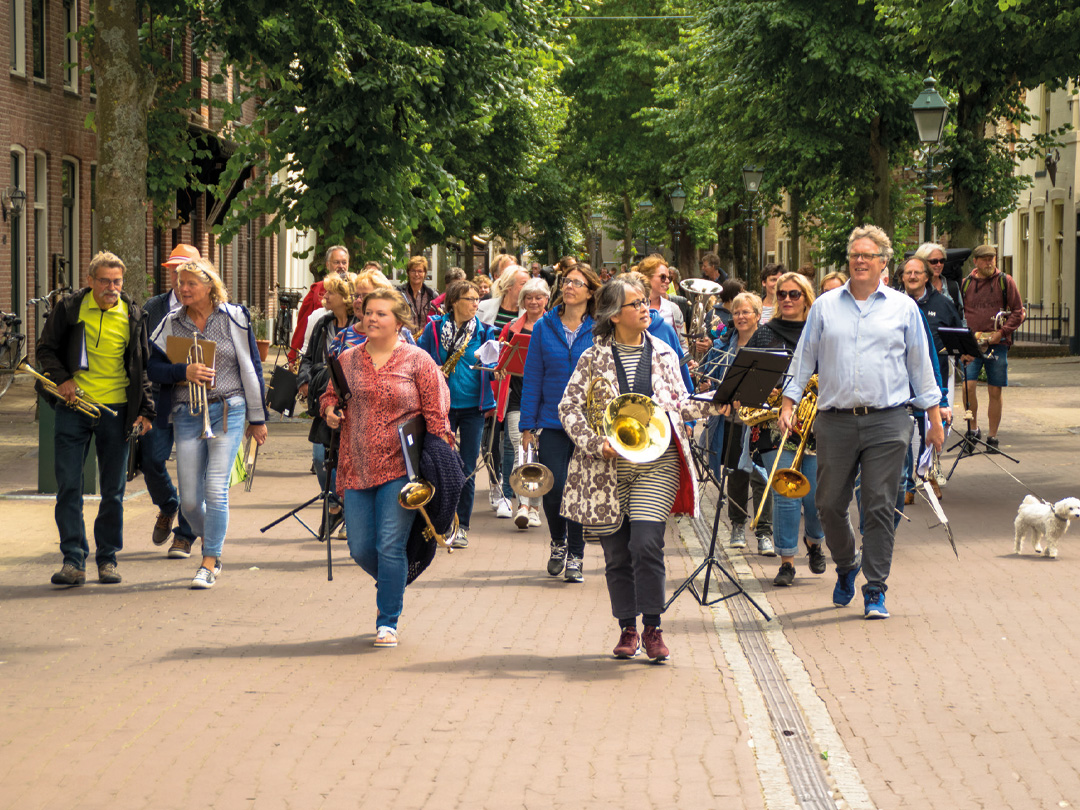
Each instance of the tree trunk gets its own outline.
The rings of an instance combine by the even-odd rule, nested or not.
[[[633,251],[633,247],[634,235],[631,226],[631,218],[633,214],[633,210],[629,194],[623,193],[623,203],[625,224],[624,231],[624,238],[623,242],[624,246],[621,259],[621,263],[628,268],[630,267]]]
[[[889,161],[889,151],[882,131],[883,127],[881,116],[877,116],[871,121],[869,155],[873,177],[873,196],[871,201],[870,216],[873,222],[884,230],[891,240],[894,235],[894,223],[891,205],[891,189],[892,179]]]
[[[973,248],[983,242],[986,222],[975,222],[972,207],[975,191],[963,160],[954,160],[950,172],[951,200],[955,220],[949,235],[949,246],[954,247],[966,247]],[[958,131],[958,142],[971,144],[983,139],[985,135],[985,120],[975,112],[975,104],[969,95],[961,92],[956,112],[956,123]]]
[[[95,9],[94,34],[89,56],[94,72],[97,91],[96,116],[98,163],[97,211],[100,224],[99,244],[123,259],[126,265],[125,290],[136,300],[142,302],[147,297],[148,279],[146,264],[148,135],[147,130],[148,111],[154,95],[155,81],[141,58],[138,35],[139,5],[135,0],[98,0]]]
[[[471,279],[474,277],[474,246],[471,234],[467,234],[464,239],[465,250],[462,259],[462,268],[466,274],[466,278]]]
[[[788,269],[796,272],[801,264],[800,245],[800,224],[802,204],[801,192],[797,190],[789,190],[790,219],[788,227],[790,242],[790,253],[788,261]]]

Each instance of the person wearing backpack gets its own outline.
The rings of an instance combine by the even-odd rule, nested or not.
[[[964,355],[967,403],[972,415],[968,425],[967,438],[981,439],[978,421],[977,380],[981,369],[986,368],[989,398],[987,446],[992,453],[998,449],[998,431],[1001,419],[1003,400],[1002,391],[1007,385],[1007,352],[1013,341],[1012,335],[1024,320],[1025,312],[1015,281],[996,267],[996,249],[989,245],[981,245],[973,249],[974,271],[962,281],[961,288],[968,327],[976,333],[976,338],[984,346],[984,357],[976,358]]]

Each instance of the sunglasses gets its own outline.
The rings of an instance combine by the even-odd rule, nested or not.
[[[776,298],[781,299],[789,298],[793,301],[797,301],[803,297],[803,291],[797,289],[795,290],[784,291],[782,290],[776,292]]]
[[[663,282],[667,282],[671,281],[672,277],[671,276],[660,274],[662,275],[658,275],[659,280]]]
[[[933,265],[944,264],[946,259],[942,259],[928,259],[926,263]]]

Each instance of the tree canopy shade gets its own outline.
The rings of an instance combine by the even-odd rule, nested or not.
[[[445,220],[462,212],[466,187],[447,165],[447,146],[467,123],[488,129],[502,99],[522,91],[522,80],[530,71],[521,61],[547,48],[536,32],[547,30],[543,6],[538,0],[508,3],[497,0],[232,0],[205,3],[202,30],[206,43],[239,68],[247,86],[258,88],[261,102],[255,124],[235,131],[239,149],[231,161],[225,183],[238,176],[244,164],[256,166],[260,179],[242,192],[222,231],[226,239],[246,220],[266,213],[277,224],[314,229],[326,240],[348,243],[362,239],[372,251],[391,245],[401,251],[422,228],[434,233],[445,232]],[[290,179],[282,184],[270,181],[282,169]]]
[[[940,91],[954,102],[952,137],[948,140],[944,162],[949,168],[949,206],[940,217],[955,246],[975,246],[983,240],[988,224],[1005,216],[1014,208],[1020,191],[1030,183],[1030,178],[1014,175],[1015,160],[1040,154],[1059,134],[1047,129],[1030,139],[1020,140],[1015,126],[1031,119],[1024,102],[1024,92],[1045,83],[1052,91],[1080,73],[1080,6],[1073,0],[879,0],[875,5],[880,18],[890,33],[885,50],[907,54],[914,68],[933,70]]]

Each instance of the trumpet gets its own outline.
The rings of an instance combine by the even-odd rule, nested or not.
[[[404,485],[398,496],[399,505],[408,510],[418,510],[426,525],[422,533],[427,540],[435,540],[437,545],[448,549],[448,553],[452,553],[453,549],[447,536],[452,537],[456,534],[459,524],[456,512],[450,529],[446,535],[441,535],[436,531],[424,506],[430,501],[434,494],[434,488],[431,483],[421,478],[416,478]]]
[[[538,498],[543,496],[551,490],[554,482],[554,476],[550,469],[536,460],[536,447],[531,443],[525,449],[525,455],[524,462],[512,471],[509,481],[512,490],[521,498]]]
[[[85,393],[80,389],[76,388],[76,398],[70,402],[59,394],[58,387],[52,380],[35,370],[25,360],[16,367],[15,372],[29,373],[42,383],[43,389],[73,410],[83,413],[92,418],[100,418],[102,411],[116,417],[118,413],[104,405],[93,402],[85,398]]]
[[[615,386],[602,376],[591,380],[587,389],[585,415],[594,431],[609,441],[616,453],[634,463],[647,463],[660,458],[670,445],[671,439],[670,423],[666,415],[653,399],[642,394],[630,393],[615,396],[604,406],[597,404],[596,385],[603,383],[612,393],[616,392]]]
[[[203,428],[202,439],[211,439],[216,437],[212,432],[208,406],[209,402],[207,384],[201,383],[188,382],[189,396],[189,414],[194,415],[203,415]],[[193,335],[193,341],[187,355],[187,364],[204,364],[205,355],[203,349],[198,342],[198,336],[196,331]]]

